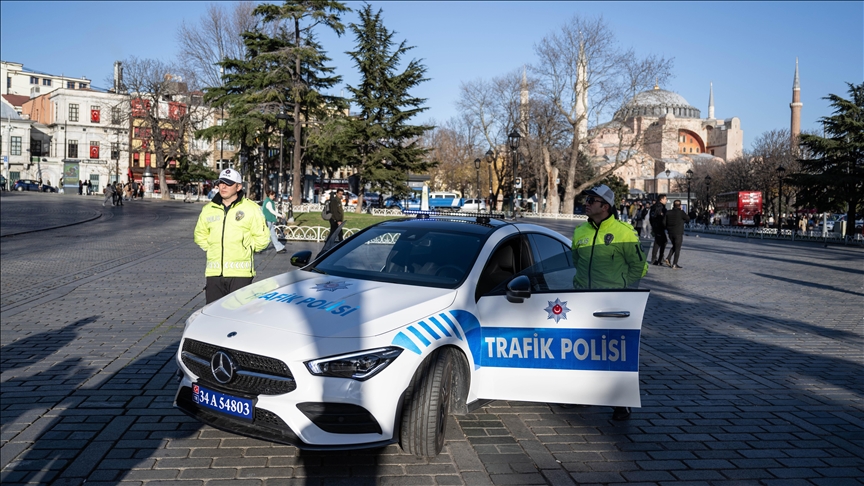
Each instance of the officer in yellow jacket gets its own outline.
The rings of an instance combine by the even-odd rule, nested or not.
[[[615,196],[613,191],[606,185],[601,185],[585,192],[585,213],[589,218],[587,222],[575,228],[573,237],[572,250],[576,272],[574,279],[574,287],[578,289],[613,289],[636,288],[641,278],[647,274],[648,262],[642,249],[640,239],[632,226],[617,219],[614,207]],[[626,407],[615,407],[613,414],[614,420],[627,420],[630,415],[630,409]]]
[[[235,169],[225,169],[220,174],[218,185],[219,192],[202,210],[197,222],[194,234],[194,240],[207,254],[205,298],[208,304],[251,283],[255,275],[254,264],[254,253],[265,249],[270,242],[269,234],[261,208],[254,202],[244,197],[241,175]]]

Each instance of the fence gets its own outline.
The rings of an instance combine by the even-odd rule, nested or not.
[[[778,228],[766,228],[744,227],[709,225],[691,225],[688,229],[689,233],[695,232],[707,234],[725,235],[746,238],[797,241],[806,241],[838,244],[864,246],[864,237],[859,233],[851,237],[847,237],[835,232],[808,231],[804,232],[790,229],[783,229],[778,232]]]

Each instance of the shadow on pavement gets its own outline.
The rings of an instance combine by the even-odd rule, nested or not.
[[[0,348],[0,372],[27,367],[39,362],[58,351],[76,338],[80,329],[87,324],[94,322],[102,316],[94,315],[71,323],[57,330],[51,330],[29,336],[6,345]]]

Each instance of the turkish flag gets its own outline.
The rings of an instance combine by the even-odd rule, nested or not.
[[[98,159],[99,157],[99,146],[90,146],[90,158],[93,159]]]
[[[96,109],[92,110],[91,111],[91,122],[98,123],[100,122],[100,110],[94,110]]]

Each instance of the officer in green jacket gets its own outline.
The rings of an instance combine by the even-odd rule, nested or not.
[[[589,220],[574,230],[572,249],[576,271],[574,278],[574,286],[578,289],[612,289],[637,288],[640,279],[647,274],[648,264],[637,233],[631,225],[617,219],[614,207],[615,196],[613,191],[606,185],[601,185],[585,192],[585,212]],[[631,413],[629,407],[614,407],[613,420],[627,420]]]
[[[251,283],[255,275],[254,264],[254,253],[265,249],[269,243],[269,235],[264,216],[259,205],[243,196],[241,175],[234,169],[225,169],[220,174],[218,185],[219,193],[208,203],[204,206],[198,219],[194,233],[194,240],[207,254],[205,298],[208,304]]]

